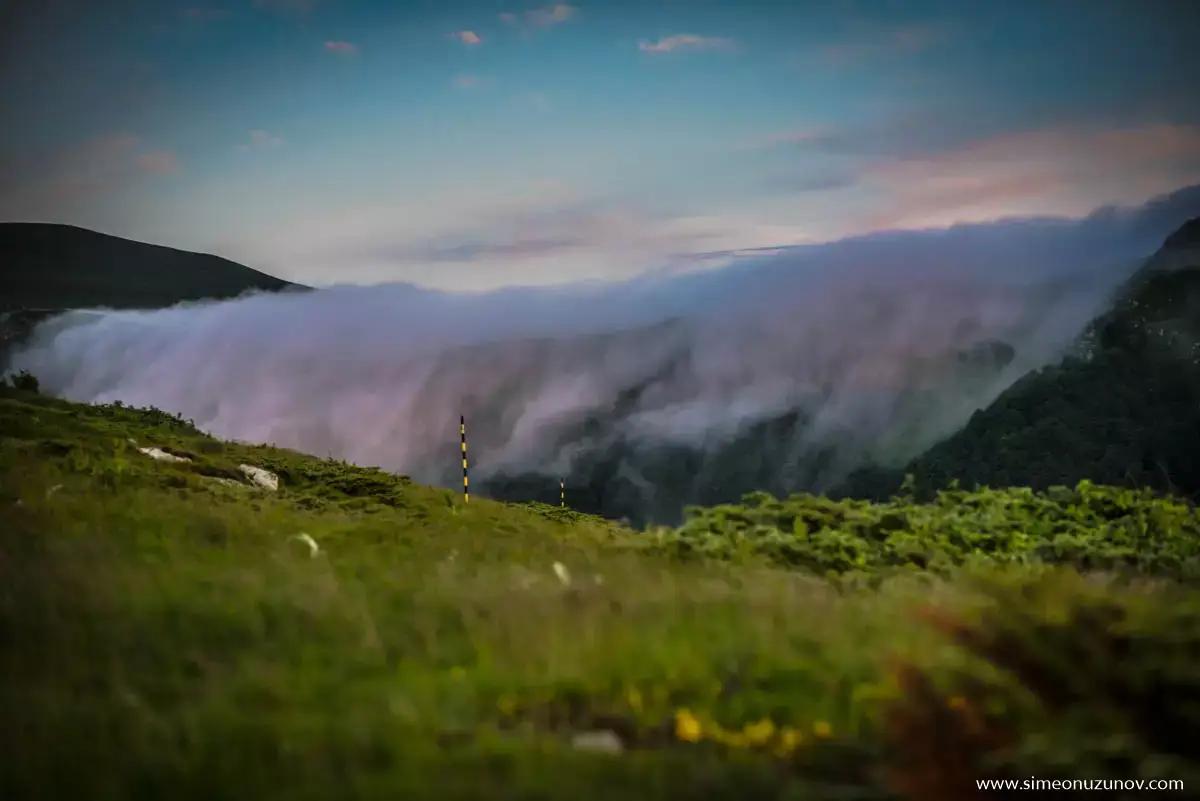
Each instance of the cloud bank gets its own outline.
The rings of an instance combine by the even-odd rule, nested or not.
[[[458,415],[468,415],[478,477],[526,471],[569,476],[574,463],[619,442],[712,449],[759,421],[802,408],[811,423],[789,449],[831,452],[822,469],[801,482],[819,490],[868,458],[903,458],[957,426],[1023,371],[1055,358],[1103,303],[1113,288],[1180,223],[1200,212],[1200,186],[1133,209],[1102,209],[1081,220],[1032,219],[873,235],[822,245],[782,248],[721,270],[670,278],[644,278],[620,284],[453,294],[400,285],[331,288],[302,294],[260,295],[219,303],[186,304],[165,310],[72,312],[44,323],[14,359],[14,367],[33,371],[49,390],[79,401],[151,404],[181,414],[219,436],[278,444],[405,472],[425,482],[454,483]],[[1017,349],[1014,363],[982,380],[964,381],[953,366],[955,352],[991,340],[1005,340]]]

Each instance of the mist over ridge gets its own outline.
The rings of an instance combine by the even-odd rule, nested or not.
[[[1009,220],[937,230],[881,233],[827,244],[785,248],[708,272],[637,279],[626,283],[454,294],[401,285],[331,287],[304,294],[260,294],[228,301],[189,303],[154,311],[73,311],[41,324],[13,363],[36,374],[48,390],[76,400],[151,405],[182,414],[218,436],[280,445],[405,472],[422,481],[452,484],[457,474],[457,417],[468,416],[474,472],[481,480],[526,474],[569,478],[600,462],[632,492],[630,507],[654,503],[656,480],[643,466],[657,448],[713,454],[754,426],[792,414],[802,419],[757,465],[794,489],[825,489],[867,459],[898,464],[948,433],[1025,371],[1055,359],[1104,304],[1112,290],[1184,220],[1200,212],[1200,187],[1191,187],[1134,209],[1100,209],[1084,219]],[[975,365],[961,355],[997,341],[1012,346],[1015,356],[1006,363]],[[701,457],[692,494],[719,475]]]

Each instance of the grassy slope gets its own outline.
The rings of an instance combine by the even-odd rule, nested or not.
[[[812,561],[811,541],[871,540],[941,538],[938,552],[985,554],[991,544],[961,541],[972,514],[1000,532],[1008,506],[1055,529],[1091,514],[1135,528],[1144,546],[1175,561],[1128,564],[1149,573],[1186,574],[1195,557],[1195,512],[1174,502],[1123,496],[1127,509],[1112,512],[1105,489],[1050,501],[1020,493],[915,510],[900,523],[895,509],[801,499],[698,512],[684,529],[640,534],[569,511],[471,501],[386,474],[272,448],[218,442],[161,413],[77,405],[6,391],[0,401],[0,798],[659,798],[779,798],[839,792],[851,797],[969,798],[975,775],[1200,776],[1186,745],[1200,730],[1200,596],[1172,579],[1092,577],[1035,563],[1051,551],[1023,552],[1022,567],[956,567],[948,556],[939,575],[896,567],[914,560],[883,558],[879,564]],[[277,471],[283,480],[278,495],[211,479],[236,479],[242,461]],[[594,729],[614,732],[625,745],[620,757],[576,750],[571,738]],[[192,458],[185,464],[156,463],[136,451],[129,438]],[[860,572],[829,580],[771,563]],[[319,557],[288,538],[301,531],[321,544]],[[555,561],[571,572],[568,585],[554,575]],[[779,550],[781,536],[809,543]]]

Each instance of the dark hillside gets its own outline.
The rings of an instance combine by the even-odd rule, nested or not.
[[[167,306],[181,301],[233,297],[250,290],[275,291],[299,286],[222,258],[128,240],[72,226],[40,223],[0,223],[0,312],[22,309],[55,309],[89,307],[148,308]]]

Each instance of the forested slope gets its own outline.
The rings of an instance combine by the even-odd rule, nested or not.
[[[865,469],[855,472],[836,494],[884,498],[898,488],[905,474],[913,475],[917,489],[925,493],[956,481],[967,487],[973,485],[1045,487],[1087,479],[1117,485],[1158,488],[1194,498],[1200,495],[1200,220],[1192,220],[1169,238],[1161,250],[1134,275],[1117,296],[1111,309],[1091,323],[1070,355],[1057,364],[1025,375],[988,407],[976,413],[962,430],[935,446],[900,470]]]

